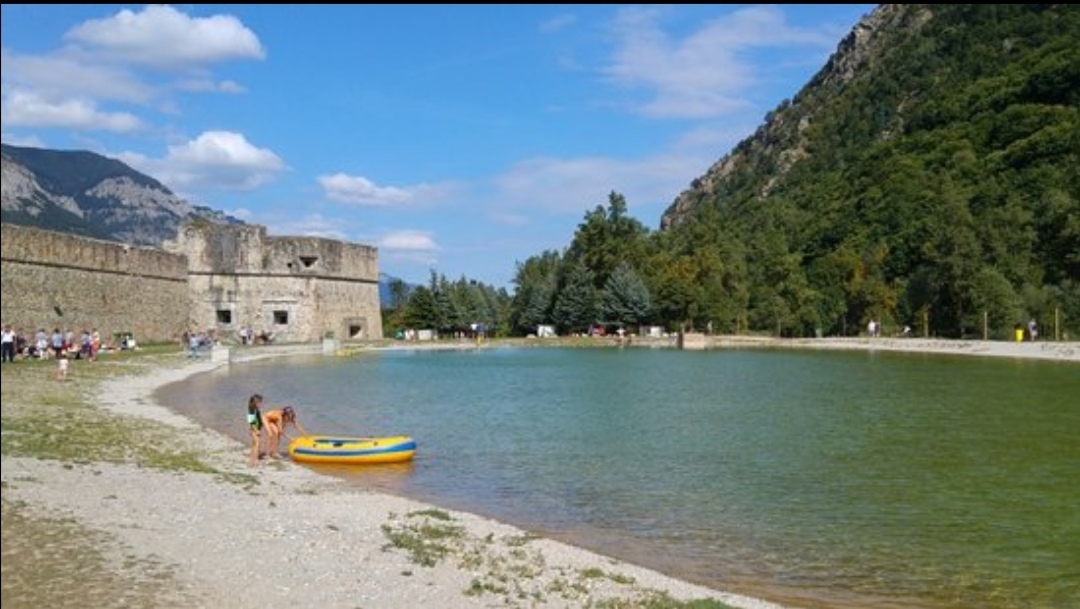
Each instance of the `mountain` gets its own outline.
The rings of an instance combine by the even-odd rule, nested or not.
[[[394,286],[399,284],[402,291],[401,297],[407,299],[410,293],[419,286],[415,284],[410,284],[399,278],[383,273],[379,273],[379,291],[381,307],[385,309],[395,306],[394,292],[396,288]]]
[[[682,191],[661,217],[661,231],[694,244],[694,252],[722,251],[730,301],[698,308],[720,310],[752,327],[847,332],[870,316],[881,315],[952,336],[981,334],[984,327],[1007,327],[1032,315],[1053,318],[1057,311],[1080,318],[1080,78],[1080,7],[1066,4],[947,5],[881,4],[856,26],[825,65],[794,97],[779,104],[757,130]]]
[[[193,205],[177,196],[162,184],[119,161],[89,151],[62,151],[14,146],[2,144],[2,182],[0,186],[0,214],[2,221],[138,245],[158,245],[166,239],[174,238],[179,225],[189,220],[202,219],[217,223],[243,223],[237,219],[206,207]]]
[[[389,307],[392,300],[392,293],[390,287],[390,283],[396,279],[384,273],[379,273],[379,298],[381,307],[385,308]]]

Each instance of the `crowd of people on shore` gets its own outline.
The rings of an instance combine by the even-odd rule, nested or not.
[[[103,351],[107,352],[114,349],[112,342],[104,343],[98,328],[84,329],[78,334],[72,329],[63,330],[56,326],[50,334],[43,326],[34,333],[12,328],[11,324],[4,324],[2,332],[2,361],[6,363],[24,359],[81,359],[92,361]],[[119,349],[136,349],[135,338],[128,333],[121,337]]]
[[[84,329],[77,335],[73,329],[62,330],[56,326],[50,334],[44,327],[39,328],[36,333],[13,329],[10,324],[4,324],[0,336],[0,362],[11,363],[22,360],[53,360],[57,361],[56,372],[56,380],[65,381],[71,366],[70,360],[84,360],[92,363],[103,352],[111,352],[117,349],[111,342],[103,344],[101,334],[96,328]],[[134,337],[128,332],[121,336],[119,349],[137,349]]]
[[[220,337],[216,328],[212,327],[203,330],[185,330],[180,337],[180,346],[187,351],[189,357],[198,358],[201,351],[210,349],[219,344],[235,344],[229,336]],[[274,333],[265,330],[255,333],[251,327],[243,326],[236,331],[235,338],[236,343],[244,346],[264,344],[271,344],[275,338]]]

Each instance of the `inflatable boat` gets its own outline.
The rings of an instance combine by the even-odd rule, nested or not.
[[[412,460],[417,450],[416,442],[409,436],[357,437],[314,435],[295,438],[288,444],[288,452],[293,461],[305,463],[350,464],[368,464],[397,463]]]

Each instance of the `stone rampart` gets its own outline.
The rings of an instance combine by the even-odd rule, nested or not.
[[[131,246],[5,223],[0,226],[0,284],[2,320],[16,329],[32,332],[39,328],[80,330],[96,328],[106,342],[118,333],[131,332],[140,342],[174,340],[184,331],[189,318],[187,261],[185,257],[158,249]]]
[[[196,224],[182,227],[176,239],[165,244],[165,250],[185,254],[188,259],[188,270],[193,274],[235,275],[240,276],[251,275],[285,277],[312,277],[378,283],[378,262],[377,249],[373,247],[317,237],[268,236],[265,227],[258,225],[236,225]]]
[[[184,254],[188,257],[191,318],[198,329],[214,328],[220,337],[235,338],[241,329],[249,328],[257,335],[268,335],[281,342],[310,342],[320,340],[329,333],[340,339],[364,339],[381,338],[382,332],[378,285],[377,248],[334,240],[312,237],[268,237],[265,227],[254,225],[223,225],[201,224],[182,227],[176,239],[164,245],[168,251]]]
[[[276,342],[317,342],[329,334],[340,340],[382,338],[378,282],[377,248],[315,237],[267,237],[265,226],[251,225],[188,225],[180,230],[176,240],[165,244],[165,249],[137,247],[4,223],[2,227],[2,321],[29,333],[39,328],[73,330],[97,328],[104,338],[131,331],[139,342],[177,340],[184,332],[213,330],[220,339],[237,340],[243,327],[258,335],[272,336]]]

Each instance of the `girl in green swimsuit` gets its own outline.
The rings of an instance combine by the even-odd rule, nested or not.
[[[259,407],[262,403],[263,397],[259,394],[254,394],[249,398],[247,420],[250,428],[251,440],[250,466],[254,466],[258,465],[260,457],[260,442],[261,432],[264,425],[264,419]]]

